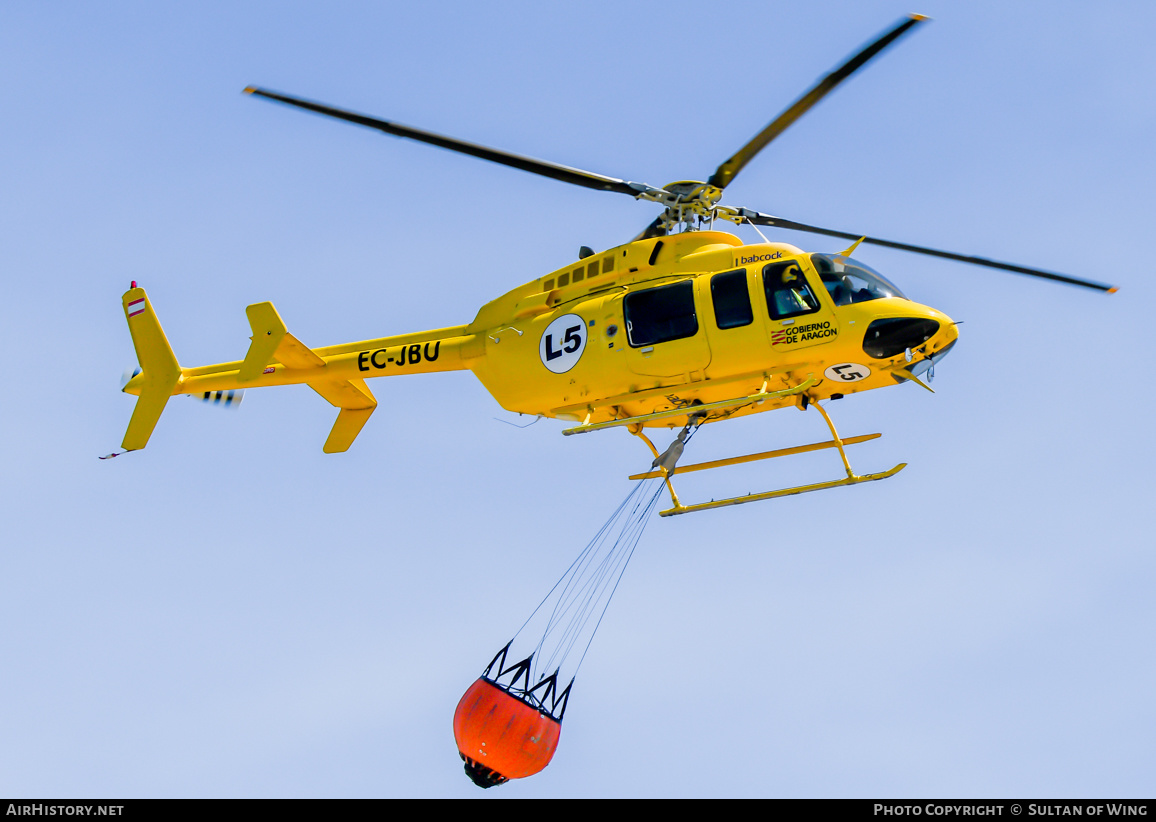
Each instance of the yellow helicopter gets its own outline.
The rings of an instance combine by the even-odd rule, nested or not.
[[[909,381],[931,390],[923,379],[958,340],[957,324],[937,309],[914,303],[882,275],[850,256],[862,242],[1113,292],[1116,288],[1051,272],[809,225],[720,203],[724,189],[760,151],[841,82],[927,18],[912,14],[873,41],[806,92],[704,181],[679,181],[659,188],[513,154],[250,86],[246,93],[584,187],[626,195],[663,205],[663,212],[631,242],[597,253],[583,246],[578,260],[514,289],[481,307],[472,323],[313,349],[292,336],[271,302],[257,303],[245,309],[253,334],[244,360],[190,368],[179,366],[145,291],[135,283],[121,298],[140,365],[122,389],[139,397],[119,453],[144,448],[170,396],[182,394],[229,405],[247,388],[306,383],[340,411],[323,448],[326,453],[347,451],[377,406],[367,378],[469,369],[507,411],[571,421],[567,436],[622,426],[643,441],[654,457],[651,470],[630,479],[663,478],[674,502],[663,517],[892,477],[906,465],[863,476],[853,473],[844,447],[881,436],[876,434],[841,439],[821,401]],[[678,467],[685,442],[703,424],[788,406],[817,409],[831,433],[829,441]],[[676,474],[830,448],[837,449],[846,475],[836,480],[690,505],[679,500],[670,479]],[[798,230],[855,241],[841,253],[808,253],[792,245],[767,241],[759,226]],[[714,230],[716,222],[752,226],[764,242],[747,245],[731,233]],[[681,428],[675,440],[661,453],[644,432],[653,427]]]

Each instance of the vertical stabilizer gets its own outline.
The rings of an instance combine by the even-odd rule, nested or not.
[[[134,284],[123,296],[122,303],[142,373],[131,381],[126,390],[138,389],[139,397],[121,447],[127,451],[144,449],[168,400],[181,377],[181,369],[144,290]]]

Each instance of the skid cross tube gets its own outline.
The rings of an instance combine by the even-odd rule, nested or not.
[[[838,447],[834,441],[822,442],[718,460],[677,467],[670,473],[675,474],[688,473],[732,465]],[[876,433],[849,438],[842,440],[844,446],[855,444],[879,438],[881,434]],[[653,470],[648,472],[629,476],[629,480],[643,480],[663,476],[660,471]]]
[[[878,438],[879,434],[858,436],[845,440],[841,439],[830,417],[817,401],[807,402],[807,407],[814,407],[823,418],[831,433],[831,440],[824,442],[697,464],[671,470],[659,466],[657,470],[630,476],[631,480],[658,477],[662,477],[671,496],[673,507],[659,513],[664,517],[804,493],[889,478],[906,467],[906,463],[901,463],[888,471],[864,475],[854,474],[845,451],[845,446]],[[689,505],[682,504],[673,488],[671,477],[674,473],[702,470],[787,455],[831,448],[837,448],[846,474],[845,478],[831,481]],[[660,454],[657,449],[643,433],[640,424],[628,429],[643,440],[658,461]]]

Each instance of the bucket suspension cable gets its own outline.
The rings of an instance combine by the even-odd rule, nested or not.
[[[454,717],[454,734],[467,776],[479,786],[486,788],[537,773],[547,766],[554,755],[577,671],[583,663],[625,571],[658,504],[665,480],[657,478],[638,483],[618,506],[506,645],[496,654],[460,700]],[[520,636],[537,637],[532,650],[523,658],[511,649]],[[698,424],[688,424],[676,441],[679,448],[693,433]],[[581,657],[571,666],[574,651],[581,645]],[[667,477],[670,468],[663,464],[663,475]]]

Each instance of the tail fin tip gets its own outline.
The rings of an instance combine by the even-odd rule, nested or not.
[[[144,449],[168,400],[181,378],[182,371],[145,291],[133,281],[132,286],[122,297],[122,304],[143,378],[140,385],[139,396],[121,447],[127,451]]]

